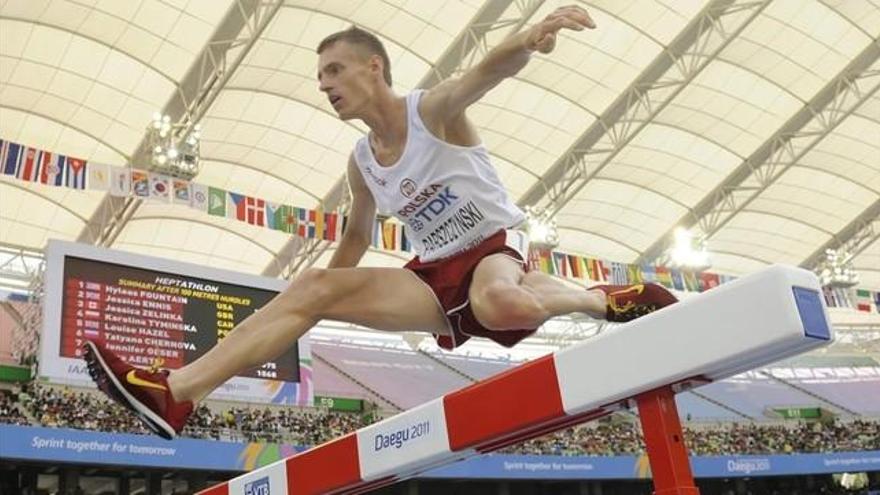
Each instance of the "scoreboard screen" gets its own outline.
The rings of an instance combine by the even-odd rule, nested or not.
[[[285,281],[90,246],[53,240],[47,249],[43,332],[41,344],[40,374],[50,380],[64,382],[90,381],[82,359],[82,345],[87,338],[98,341],[133,365],[147,367],[156,364],[164,368],[177,369],[199,358],[229,334],[235,326],[273,299],[287,285]],[[279,394],[302,395],[295,390],[301,377],[302,348],[294,345],[272,361],[243,372],[225,384],[220,391],[221,398],[281,402]],[[279,382],[289,383],[294,388],[277,386]]]
[[[64,265],[60,354],[65,357],[80,357],[80,348],[85,337],[100,341],[131,364],[148,366],[159,359],[166,368],[176,369],[198,358],[226,336],[241,321],[271,300],[278,292],[184,276],[67,256]],[[295,345],[279,358],[238,376],[298,382],[297,351]]]

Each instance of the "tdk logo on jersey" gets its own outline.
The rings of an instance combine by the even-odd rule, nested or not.
[[[244,495],[270,495],[270,484],[269,477],[264,477],[245,484],[244,489]]]
[[[403,208],[397,212],[400,217],[405,218],[412,217],[425,222],[430,222],[443,212],[448,207],[456,202],[460,198],[452,192],[450,187],[437,184],[432,184],[417,195]]]

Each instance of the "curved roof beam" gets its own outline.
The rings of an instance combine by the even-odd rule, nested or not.
[[[86,39],[127,57],[150,69],[164,78],[172,84],[176,85],[177,83],[172,77],[164,73],[154,66],[147,60],[122,50],[97,38],[89,36],[81,32],[69,29],[64,27],[35,20],[31,20],[7,15],[0,15],[0,21],[4,20],[32,24],[64,32],[80,38]],[[52,67],[58,70],[59,67]]]
[[[127,155],[121,150],[113,146],[113,145],[91,133],[79,128],[71,126],[69,122],[61,120],[57,118],[38,111],[23,108],[15,105],[11,105],[7,103],[0,103],[0,108],[6,108],[24,113],[28,115],[33,115],[55,123],[61,126],[75,131],[83,135],[88,137],[110,149],[118,153],[121,158],[125,159]]]
[[[251,88],[240,86],[230,86],[223,89],[227,92],[248,92],[276,97],[284,100],[293,102],[301,105],[310,107],[317,111],[322,113],[335,119],[338,118],[337,115],[330,113],[326,109],[308,102],[277,92],[263,89]],[[354,124],[347,120],[342,123],[358,132],[364,132]]]
[[[51,203],[60,208],[84,223],[86,223],[87,219],[78,213],[74,211],[62,203],[52,199],[28,188],[17,182],[7,182],[0,182],[0,186],[6,186],[15,188],[35,196],[44,201]]]
[[[258,247],[269,254],[274,256],[274,252],[262,244],[256,241],[251,237],[236,231],[230,228],[215,224],[199,219],[157,214],[158,215],[141,215],[131,219],[130,222],[134,222],[146,220],[165,220],[178,222],[193,223],[210,227],[241,238]],[[150,246],[156,246],[155,244]]]
[[[278,130],[278,129],[266,123],[235,119],[227,117],[223,117],[211,116],[210,119],[221,121],[227,121],[229,122],[246,124],[266,129],[274,130]],[[325,143],[312,140],[301,135],[283,131],[277,131],[296,138],[322,148],[329,151],[338,151],[335,149],[330,147]],[[207,142],[216,142],[211,140],[203,140]]]
[[[819,227],[807,221],[776,212],[754,209],[750,209],[745,211],[757,215],[764,215],[781,219],[805,226],[812,230],[820,232],[827,235],[832,235],[833,233],[825,229]],[[794,238],[790,238],[787,236],[783,236],[777,232],[769,232],[758,229],[754,229],[751,231],[766,233],[787,238],[794,241],[801,240]]]
[[[832,236],[830,240],[818,248],[799,265],[804,268],[815,269],[825,256],[826,250],[833,249],[845,251],[853,259],[875,242],[880,241],[880,197],[872,205],[867,208],[842,229]]]
[[[712,250],[712,253],[716,253],[721,254],[747,259],[764,264],[771,264],[772,262],[756,256],[742,253],[722,250]]]
[[[674,232],[677,227],[690,228],[698,224],[704,238],[708,238],[719,230],[734,216],[748,205],[827,136],[845,119],[880,89],[880,39],[874,39],[866,48],[747,158],[723,181],[691,210],[684,215],[672,228],[643,253],[638,262],[642,263],[652,261],[664,254],[674,239]]]
[[[636,79],[573,144],[542,177],[517,202],[522,206],[541,206],[553,213],[558,212],[585,184],[599,173],[643,129],[655,120],[657,115],[734,39],[767,7],[769,0],[738,5],[732,0],[713,0],[702,9],[675,38],[645,69]],[[727,16],[747,11],[747,15]]]
[[[429,89],[443,80],[472,66],[477,60],[477,56],[488,51],[486,35],[495,30],[510,28],[508,35],[518,32],[543,3],[543,0],[487,0],[459,34],[449,45],[437,61],[422,78],[416,88]],[[314,239],[298,240],[294,238],[285,245],[279,253],[279,257],[290,260],[281,270],[277,264],[272,264],[264,269],[263,275],[275,277],[280,275],[290,279],[300,268],[311,266],[328,247],[329,242]],[[344,173],[331,188],[322,201],[322,206],[327,210],[341,208],[347,210],[348,192]],[[500,18],[511,4],[516,10],[515,16],[505,19]]]
[[[581,233],[597,237],[608,241],[614,244],[619,245],[635,253],[639,253],[639,250],[627,244],[619,239],[589,230],[577,227],[565,226],[559,225],[557,229],[563,229]]]
[[[689,208],[686,204],[667,194],[653,189],[645,185],[623,179],[603,176],[595,179],[598,181],[614,182],[623,184],[647,191],[680,206],[685,209]]]
[[[272,178],[284,183],[288,185],[292,188],[300,191],[309,196],[314,198],[317,202],[321,199],[315,194],[292,182],[288,179],[271,172],[254,167],[250,165],[239,162],[233,162],[228,160],[206,156],[201,157],[201,161],[210,161],[228,164],[229,165],[254,171]]]
[[[181,130],[175,134],[180,138],[187,135],[205,114],[282,5],[284,0],[233,0],[227,12],[176,88],[176,92],[167,101],[161,113],[170,116],[172,121],[180,124]],[[131,196],[124,198],[114,197],[108,194],[90,221],[89,225],[100,225],[99,232],[95,233],[84,230],[78,238],[78,242],[87,242],[109,247],[143,202]],[[148,163],[149,145],[146,133],[130,156],[131,162]]]
[[[298,10],[315,13],[339,20],[348,24],[353,24],[352,20],[341,16],[318,9],[303,7],[304,6],[284,4],[282,8],[294,10]],[[407,45],[383,32],[380,36],[393,43],[429,66],[431,61],[425,58],[419,54],[409,49]],[[266,37],[265,40],[294,47],[307,49],[307,47],[293,43],[288,40],[284,40]],[[309,47],[310,50],[317,47]]]

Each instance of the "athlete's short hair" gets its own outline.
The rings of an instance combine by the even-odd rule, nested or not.
[[[369,32],[354,25],[345,30],[334,33],[328,36],[321,41],[316,50],[318,54],[327,48],[341,41],[344,41],[362,48],[370,55],[379,55],[383,62],[383,76],[386,83],[390,86],[392,85],[392,79],[390,67],[390,60],[383,44],[376,36]]]

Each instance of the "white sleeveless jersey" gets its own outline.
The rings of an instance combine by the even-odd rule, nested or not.
[[[421,261],[430,261],[450,256],[475,245],[499,230],[516,226],[524,220],[524,213],[510,199],[489,159],[489,153],[482,144],[470,147],[458,146],[443,141],[429,132],[418,113],[418,103],[424,91],[419,89],[407,95],[407,136],[404,150],[399,160],[391,166],[381,166],[376,160],[366,135],[357,142],[354,154],[357,165],[381,213],[394,216],[407,226],[406,233]]]

